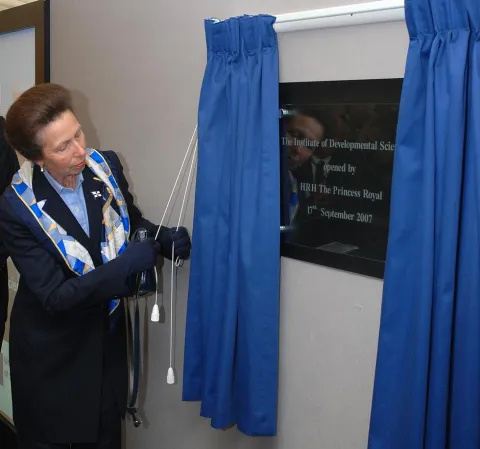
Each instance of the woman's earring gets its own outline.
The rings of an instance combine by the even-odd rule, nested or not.
[[[42,164],[40,167],[40,170],[43,174],[44,170],[44,166]]]

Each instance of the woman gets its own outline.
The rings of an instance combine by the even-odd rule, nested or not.
[[[158,243],[152,238],[137,242],[128,240],[138,228],[146,228],[152,236],[158,228],[143,218],[134,203],[116,153],[86,149],[83,131],[74,114],[69,92],[59,85],[45,84],[33,87],[18,98],[6,115],[6,135],[11,145],[28,160],[14,176],[11,186],[0,200],[0,236],[21,276],[18,290],[11,314],[10,341],[10,357],[14,420],[21,449],[59,449],[76,448],[121,449],[121,419],[125,416],[127,397],[127,369],[125,311],[121,298],[133,295],[131,277],[154,266],[159,252],[168,258],[174,245],[175,257],[188,259],[191,247],[187,231],[162,229]]]

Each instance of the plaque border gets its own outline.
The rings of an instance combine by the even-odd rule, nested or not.
[[[400,103],[403,82],[403,78],[386,78],[384,79],[373,79],[330,81],[286,82],[279,84],[279,97],[280,111],[284,106],[294,104],[309,106],[324,104],[359,104],[368,103],[385,104]],[[380,279],[384,278],[385,261],[376,260],[344,254],[340,254],[314,248],[288,243],[281,237],[281,256],[345,271]],[[283,200],[284,196],[282,179],[286,176],[286,168],[281,164],[280,188],[281,202],[281,226],[288,226],[284,219]],[[280,126],[279,131],[279,140],[281,139],[282,131]],[[323,102],[312,101],[321,97]]]

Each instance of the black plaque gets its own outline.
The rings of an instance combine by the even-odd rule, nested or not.
[[[329,82],[281,83],[280,88],[281,125],[280,138],[282,157],[282,255],[289,257],[375,277],[383,278],[388,237],[391,187],[398,113],[403,79]]]

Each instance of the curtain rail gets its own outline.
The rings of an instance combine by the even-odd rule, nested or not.
[[[277,33],[281,33],[306,30],[367,24],[372,23],[379,23],[399,21],[405,20],[404,4],[404,0],[382,0],[372,2],[353,4],[334,7],[276,15],[277,19],[275,25],[275,29]]]

